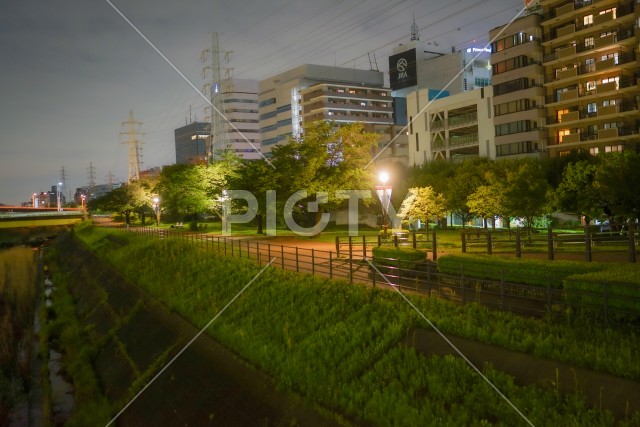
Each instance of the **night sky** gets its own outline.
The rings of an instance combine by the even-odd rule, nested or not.
[[[203,120],[204,100],[105,0],[60,0],[53,2],[23,0],[0,2],[0,203],[17,204],[31,200],[31,193],[47,191],[59,181],[64,166],[68,191],[88,184],[90,161],[95,169],[95,184],[105,184],[110,171],[117,181],[127,181],[128,149],[119,134],[132,109],[137,120],[143,122],[143,169],[175,162],[173,131],[190,118]],[[380,71],[387,71],[387,58],[398,44],[408,42],[413,15],[420,30],[420,48],[444,53],[486,43],[491,29],[510,21],[523,8],[522,0],[456,0],[445,2],[428,0],[400,1],[378,0],[248,0],[226,1],[110,0],[197,88],[202,87],[200,52],[211,45],[211,31],[220,33],[220,48],[234,52],[230,64],[234,77],[262,79],[305,63],[351,67],[369,69],[369,53],[375,54]]]

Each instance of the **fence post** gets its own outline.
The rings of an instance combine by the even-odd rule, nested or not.
[[[272,258],[271,257],[271,244],[269,243],[267,243],[268,254],[268,258],[269,262],[270,262]]]
[[[554,260],[554,239],[552,229],[550,226],[548,229],[547,235],[548,245],[548,260]]]
[[[296,272],[299,272],[299,261],[298,250],[298,246],[296,246],[295,249],[295,258],[296,268]]]
[[[628,224],[629,252],[629,262],[634,263],[636,262],[635,245],[635,227],[634,223],[630,222]]]
[[[551,285],[550,280],[549,273],[547,273],[547,284],[546,288],[547,306],[547,314],[550,315],[551,313]]]
[[[434,229],[432,232],[432,247],[433,253],[432,260],[435,261],[437,260],[437,247],[436,232]]]
[[[349,283],[352,284],[353,282],[353,265],[352,246],[352,238],[353,237],[349,236]]]
[[[239,258],[243,257],[242,256],[242,246],[241,242],[243,241],[239,240],[239,249],[238,247],[239,254]]]
[[[504,272],[501,268],[500,288],[501,309],[502,310],[504,310],[504,290],[505,292],[504,285]]]
[[[364,235],[362,236],[363,246],[363,259],[366,259],[367,257],[367,251],[366,240],[366,236]]]
[[[462,304],[465,304],[465,294],[464,275],[464,269],[462,265],[461,264],[460,270],[461,268],[461,294]]]
[[[604,305],[603,310],[604,308],[604,314],[605,322],[609,321],[608,320],[608,309],[609,289],[608,284],[606,280],[604,280],[603,283],[603,299]]]
[[[515,239],[516,247],[516,258],[521,258],[522,254],[521,241],[520,229],[518,228],[516,228],[516,236],[515,234],[516,241]]]
[[[487,237],[487,251],[488,255],[492,255],[492,247],[491,232],[489,231],[488,230],[486,235]]]
[[[281,264],[283,271],[285,268],[284,249],[284,248],[283,244],[282,246],[281,244]]]
[[[329,276],[331,280],[333,276],[333,265],[332,254],[330,250],[329,255]]]
[[[585,249],[586,261],[591,263],[592,259],[591,236],[588,226],[585,226]]]
[[[337,255],[339,258],[340,254],[340,249],[339,236],[336,236],[335,241]]]
[[[402,271],[402,267],[401,260],[402,259],[398,258],[398,280],[398,287],[400,291],[401,289]]]
[[[412,233],[412,241],[413,249],[415,249],[417,248],[417,244],[416,233],[414,230]]]
[[[315,252],[313,248],[311,249],[312,267],[312,276],[315,275]]]
[[[398,234],[394,234],[394,247],[396,247],[397,249],[398,245]]]
[[[431,297],[431,276],[430,267],[431,263],[429,262],[428,261],[426,265],[427,269],[427,291],[428,297]]]
[[[380,247],[382,245],[381,236],[379,233],[377,236],[377,246]]]
[[[462,253],[466,253],[466,236],[464,231],[462,231],[461,235],[461,239]]]

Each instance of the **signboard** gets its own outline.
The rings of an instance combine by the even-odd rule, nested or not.
[[[390,86],[392,90],[396,90],[417,85],[416,49],[414,48],[404,52],[390,56],[389,59]]]

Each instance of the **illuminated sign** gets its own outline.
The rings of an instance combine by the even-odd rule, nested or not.
[[[416,49],[414,48],[389,57],[389,65],[390,85],[392,90],[396,90],[417,85]]]
[[[467,53],[480,53],[482,52],[491,53],[491,48],[489,47],[484,47],[480,48],[476,47],[471,47],[473,48],[467,48]]]

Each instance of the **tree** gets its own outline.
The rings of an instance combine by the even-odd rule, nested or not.
[[[484,158],[469,160],[456,164],[454,174],[449,178],[444,195],[447,202],[447,209],[462,219],[462,227],[464,228],[467,222],[471,220],[475,215],[470,209],[467,203],[469,198],[476,190],[480,186],[484,184],[484,175],[489,166],[489,160]]]
[[[276,189],[277,185],[275,179],[275,170],[270,164],[263,160],[249,160],[241,163],[237,174],[230,182],[230,188],[247,191],[254,195],[258,202],[258,209],[256,216],[257,234],[263,234],[263,219],[266,213],[266,195],[267,191]]]
[[[467,200],[467,205],[471,213],[480,217],[483,218],[484,226],[487,229],[487,218],[492,218],[492,228],[495,228],[495,218],[501,216],[501,213],[504,212],[502,191],[496,189],[496,185],[482,185],[477,187],[475,192],[470,195]]]
[[[542,215],[546,210],[548,206],[547,204],[549,187],[546,181],[543,168],[541,162],[535,159],[530,159],[527,158],[515,161],[509,163],[506,173],[506,178],[504,194],[504,208],[508,215],[518,217],[524,218],[526,227],[532,227],[534,217]]]
[[[398,216],[406,220],[417,219],[427,224],[427,228],[430,219],[438,219],[446,214],[446,205],[444,197],[441,193],[435,193],[432,187],[415,187],[408,190],[409,194],[404,200],[398,213]]]
[[[589,224],[590,218],[598,216],[603,213],[603,203],[600,199],[599,190],[594,186],[596,173],[598,168],[593,160],[582,160],[574,163],[570,163],[566,166],[562,175],[562,179],[553,193],[553,204],[556,209],[568,212],[572,212],[585,217],[586,224]]]
[[[227,186],[230,179],[234,177],[239,166],[239,160],[236,155],[228,151],[221,153],[222,158],[208,165],[201,164],[197,165],[178,164],[169,166],[163,168],[156,190],[160,195],[164,208],[169,215],[177,219],[183,219],[187,216],[193,216],[214,210],[222,193],[223,189]]]
[[[125,216],[125,222],[128,226],[131,222],[131,214],[135,212],[143,212],[146,207],[150,208],[151,199],[149,189],[146,183],[139,181],[132,181],[131,183],[115,189],[101,197],[90,201],[89,206],[90,209],[99,209],[110,212],[116,212]]]
[[[364,132],[363,123],[352,123],[341,125],[326,121],[316,121],[305,125],[303,136],[290,140],[286,145],[278,145],[272,149],[271,161],[275,167],[274,173],[270,176],[273,184],[278,193],[278,202],[281,204],[297,191],[304,190],[308,191],[308,197],[298,204],[299,211],[304,213],[303,207],[309,201],[315,200],[315,193],[324,192],[328,194],[328,202],[320,205],[313,222],[317,223],[324,210],[330,208],[335,208],[343,204],[345,200],[335,196],[337,190],[363,189],[371,188],[373,184],[373,174],[367,167],[371,161],[373,148],[377,140],[377,134]]]
[[[604,154],[599,157],[599,163],[595,174],[594,185],[602,199],[604,208],[611,218],[617,216],[632,220],[640,219],[640,185],[640,155],[631,151],[623,151]]]

